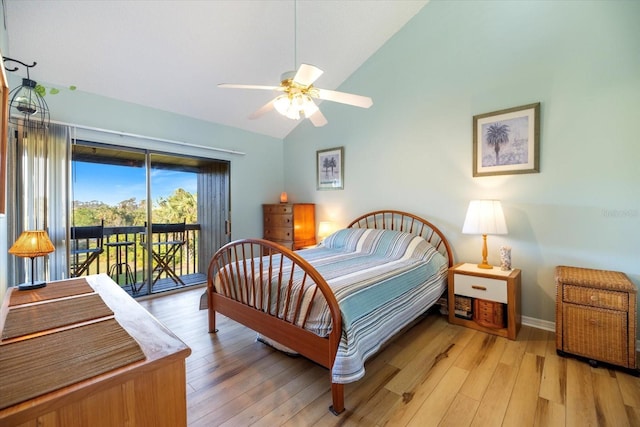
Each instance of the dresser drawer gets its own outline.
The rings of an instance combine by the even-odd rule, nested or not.
[[[286,214],[278,215],[272,214],[264,216],[264,228],[275,227],[291,227],[293,223],[293,214]]]
[[[284,204],[280,205],[276,205],[270,204],[272,205],[263,205],[263,212],[265,215],[274,214],[292,214],[293,212],[293,205]]]
[[[272,242],[282,245],[289,249],[294,250],[294,242],[291,240],[277,240],[273,239]]]
[[[628,292],[619,292],[581,286],[567,285],[563,285],[563,301],[569,303],[622,311],[627,311],[629,307]]]
[[[481,277],[459,274],[455,274],[454,277],[455,287],[454,292],[458,295],[462,295],[474,298],[504,303],[508,303],[507,292],[507,284],[506,280],[503,280]]]
[[[265,227],[264,232],[264,238],[268,240],[277,241],[281,240],[288,241],[293,241],[293,232],[291,228],[268,227],[270,228]]]
[[[624,366],[628,366],[628,353],[629,347],[628,342],[627,313],[623,312],[566,303],[563,306],[563,351],[601,361]]]

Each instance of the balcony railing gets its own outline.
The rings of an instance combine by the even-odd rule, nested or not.
[[[149,270],[146,263],[149,258],[147,252],[143,247],[145,240],[146,231],[145,226],[104,227],[103,251],[90,266],[86,274],[92,274],[107,273],[129,293],[135,296],[175,289],[180,287],[204,283],[207,275],[201,270],[198,260],[198,253],[200,234],[200,224],[186,224],[185,243],[178,248],[164,271],[159,274],[154,271],[152,280],[148,280]],[[165,270],[173,271],[180,280],[178,284]],[[163,237],[154,234],[154,239],[162,239]],[[149,290],[149,284],[154,281],[153,287]],[[158,264],[154,260],[153,267]]]

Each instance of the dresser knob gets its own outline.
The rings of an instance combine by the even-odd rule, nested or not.
[[[591,295],[590,298],[590,300],[594,302],[598,300],[597,296],[595,295]]]

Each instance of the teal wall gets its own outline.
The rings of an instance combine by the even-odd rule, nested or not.
[[[283,141],[80,92],[62,93],[48,99],[54,120],[247,152],[247,156],[217,156],[231,161],[233,238],[261,236],[260,203],[273,202],[284,188],[292,201],[317,203],[317,221],[329,219],[340,225],[367,211],[383,208],[401,209],[425,216],[441,227],[452,243],[457,262],[479,262],[481,237],[460,234],[469,199],[492,198],[502,199],[509,228],[507,236],[489,236],[489,262],[498,263],[497,247],[504,244],[513,246],[513,264],[523,270],[523,315],[554,322],[555,290],[552,271],[556,265],[565,264],[624,271],[640,285],[640,266],[637,245],[640,235],[640,204],[638,196],[640,147],[634,125],[640,114],[640,1],[437,1],[433,0],[341,86],[340,90],[371,96],[375,103],[368,111],[327,102],[320,106],[330,123],[319,129],[304,121]],[[471,170],[473,115],[535,102],[541,102],[541,173],[535,174],[472,178]],[[345,189],[341,191],[316,191],[316,150],[339,146],[345,148]],[[6,241],[4,219],[0,217],[0,242]]]
[[[305,122],[284,140],[285,187],[293,199],[318,203],[317,221],[331,219],[342,225],[359,214],[382,208],[396,208],[423,215],[441,227],[452,243],[457,262],[480,262],[481,237],[460,234],[469,199],[496,198],[502,201],[510,233],[505,236],[488,236],[489,262],[499,264],[498,247],[511,245],[514,266],[523,270],[522,309],[524,316],[554,322],[555,290],[553,271],[557,264],[625,271],[638,286],[640,282],[640,190],[638,123],[640,112],[640,1],[432,1],[341,86],[340,90],[371,96],[375,102],[369,111],[326,102],[320,106],[330,123],[318,129]],[[472,178],[472,116],[536,102],[541,102],[541,173]],[[343,146],[345,151],[345,189],[341,191],[315,191],[315,150]]]

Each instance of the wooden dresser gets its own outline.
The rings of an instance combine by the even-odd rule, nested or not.
[[[263,204],[263,235],[264,239],[276,242],[291,249],[296,250],[316,244],[315,225],[315,205],[308,203],[297,203],[293,204],[283,203],[277,204]]]
[[[185,360],[191,352],[190,348],[145,310],[106,274],[49,282],[46,288],[22,292],[10,287],[5,296],[0,313],[0,357],[2,361],[0,384],[0,426],[93,426],[159,426],[174,427],[187,425]]]
[[[559,354],[571,354],[587,358],[591,365],[596,365],[598,361],[620,366],[633,370],[637,369],[636,362],[636,301],[637,291],[635,286],[624,273],[612,271],[563,266],[558,266],[555,271],[556,291],[556,347]]]

